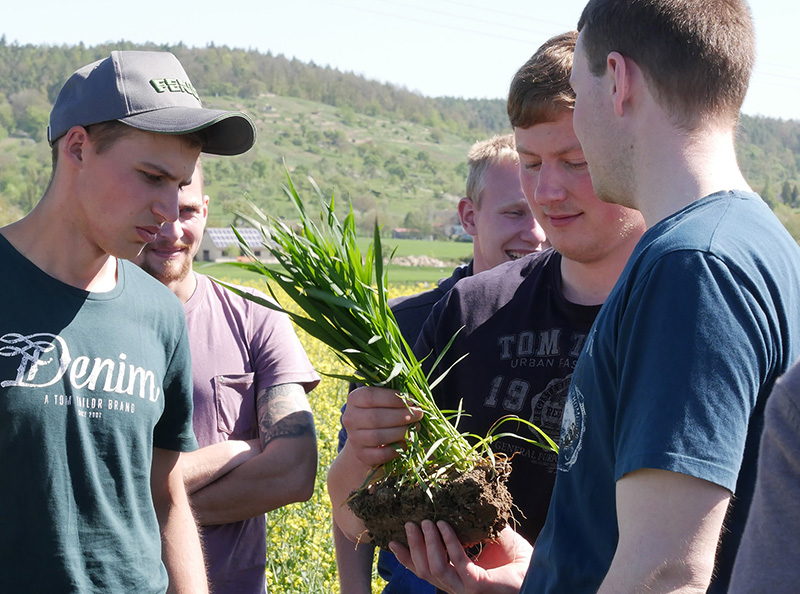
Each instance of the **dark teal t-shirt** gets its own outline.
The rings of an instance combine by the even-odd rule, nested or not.
[[[716,483],[735,493],[718,553],[716,573],[709,592],[725,592],[751,498],[765,403],[775,381],[800,354],[800,248],[757,195],[739,192],[720,192],[697,201],[651,228],[641,239],[593,327],[573,375],[562,425],[558,475],[546,524],[538,540],[522,593],[596,593],[608,570],[618,542],[615,484],[624,474],[646,467],[683,473]]]
[[[108,293],[88,293],[51,278],[18,253],[0,235],[0,275],[6,287],[0,315],[0,517],[0,592],[52,592],[163,593],[168,582],[161,558],[161,542],[150,490],[150,475],[153,447],[186,452],[196,447],[191,424],[192,407],[190,355],[182,305],[168,289],[128,262],[118,261],[118,285]]]

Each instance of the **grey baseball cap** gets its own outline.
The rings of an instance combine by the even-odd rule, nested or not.
[[[109,57],[80,68],[67,81],[60,91],[51,112],[48,130],[48,140],[51,146],[73,126],[83,126],[115,120],[145,131],[168,134],[183,134],[203,130],[208,139],[201,150],[210,154],[233,155],[244,153],[255,144],[256,128],[251,119],[242,112],[216,110],[203,108],[197,93],[177,58],[169,52],[137,51],[113,51]]]

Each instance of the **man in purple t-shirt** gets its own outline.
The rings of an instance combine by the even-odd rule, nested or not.
[[[306,394],[320,382],[286,316],[243,299],[192,270],[192,261],[199,248],[208,215],[208,197],[203,194],[201,168],[199,162],[192,183],[181,190],[179,198],[180,219],[162,227],[156,240],[147,245],[135,263],[170,288],[184,304],[192,356],[194,399],[193,425],[200,449],[183,457],[185,483],[202,534],[210,585],[215,594],[256,594],[266,592],[265,575],[266,558],[265,513],[292,502],[307,500],[312,495],[317,467],[317,451],[313,419]]]

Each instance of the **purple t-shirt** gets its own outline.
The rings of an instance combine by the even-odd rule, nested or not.
[[[200,448],[227,440],[246,440],[258,437],[258,428],[255,397],[261,391],[272,386],[291,383],[302,384],[307,393],[318,384],[319,378],[310,363],[287,316],[244,299],[218,285],[205,276],[196,274],[197,288],[185,305],[186,318],[191,348],[194,390],[194,430]],[[202,534],[209,578],[214,594],[245,594],[265,592],[266,540],[264,515],[241,522],[202,527]]]

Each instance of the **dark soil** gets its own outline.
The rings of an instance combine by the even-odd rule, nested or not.
[[[504,526],[512,520],[512,500],[505,484],[511,469],[511,463],[505,458],[497,458],[494,467],[488,461],[477,466],[464,474],[439,483],[432,490],[432,500],[419,484],[405,484],[398,487],[395,479],[389,478],[372,487],[353,493],[347,503],[355,515],[364,521],[370,538],[375,545],[388,550],[388,542],[395,541],[407,544],[404,524],[409,521],[419,524],[424,518],[435,521],[443,520],[452,526],[464,547],[495,539]]]

